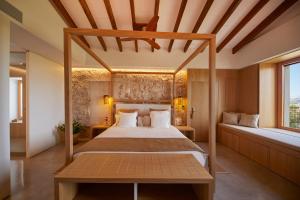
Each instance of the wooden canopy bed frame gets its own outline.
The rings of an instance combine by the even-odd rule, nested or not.
[[[71,56],[72,52],[71,45],[72,40],[80,46],[102,66],[110,72],[112,76],[117,73],[148,74],[166,74],[173,75],[173,88],[174,86],[176,74],[181,70],[209,45],[209,127],[209,143],[208,162],[209,172],[212,177],[215,177],[216,149],[216,107],[215,103],[216,97],[215,93],[216,83],[216,69],[215,65],[216,61],[216,39],[214,34],[181,33],[167,32],[132,31],[126,30],[113,30],[93,29],[71,28],[64,28],[64,69],[65,91],[65,139],[66,161],[66,166],[72,163],[74,153],[73,148],[72,119],[72,60]],[[193,40],[204,40],[205,42],[200,45],[174,72],[134,72],[114,71],[85,44],[81,39],[84,36],[100,36],[124,38],[122,37],[131,38],[166,39]],[[203,176],[203,178],[193,179],[184,179],[184,183],[207,183],[208,179]],[[204,199],[212,199],[212,190],[205,188],[210,192],[204,194]],[[75,189],[68,186],[65,189],[71,193]],[[60,180],[68,180],[61,173]],[[93,159],[92,156],[83,156],[87,159]],[[176,183],[181,183],[182,179],[178,179]],[[178,155],[178,159],[190,159],[188,158],[181,158]],[[99,183],[99,179],[98,181],[94,179],[95,183]],[[199,193],[203,189],[198,189]],[[73,163],[78,160],[76,158]],[[143,179],[139,181],[143,183]],[[68,173],[67,178],[70,178]],[[111,87],[111,94],[112,92],[112,85]],[[125,158],[121,159],[127,159],[125,154]]]

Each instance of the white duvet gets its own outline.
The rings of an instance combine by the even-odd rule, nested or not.
[[[178,129],[173,126],[170,126],[170,128],[159,128],[143,127],[127,128],[123,128],[115,126],[111,126],[113,127],[109,128],[105,131],[96,137],[97,138],[185,138],[185,137]],[[179,151],[175,152],[155,152],[156,153],[178,154],[191,154],[199,161],[202,166],[206,166],[207,155],[197,151]],[[144,152],[106,152],[100,151],[102,152],[87,152],[89,153],[146,153]],[[76,157],[81,154],[86,153],[86,152],[81,152],[83,153],[78,153],[73,156]],[[149,152],[149,153],[153,153],[153,152]]]

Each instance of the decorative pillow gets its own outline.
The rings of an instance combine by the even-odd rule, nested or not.
[[[239,114],[237,113],[231,113],[223,112],[223,123],[227,124],[238,125],[239,119]]]
[[[151,125],[151,120],[150,115],[147,115],[143,116],[142,122],[144,127],[150,127]]]
[[[151,123],[151,127],[156,128],[169,128],[170,126],[170,112],[168,111],[151,111],[150,113]]]
[[[142,116],[138,116],[137,121],[138,128],[139,127],[143,127],[143,117]]]
[[[258,125],[259,115],[257,114],[252,115],[244,114],[242,112],[241,117],[241,118],[239,122],[239,125],[244,126],[256,128],[258,128]]]
[[[127,128],[136,127],[137,125],[137,112],[131,113],[124,113],[120,112],[120,117],[119,121],[117,125],[119,127]]]

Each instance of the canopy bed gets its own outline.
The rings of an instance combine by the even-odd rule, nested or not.
[[[189,199],[213,199],[213,178],[215,174],[216,144],[216,115],[215,98],[216,71],[215,67],[216,43],[214,34],[206,34],[136,31],[71,28],[65,28],[64,33],[64,64],[65,86],[65,131],[66,167],[55,176],[56,199],[80,199],[85,192],[89,197],[93,194],[110,199],[105,192],[110,191],[112,196],[119,192],[123,199],[142,199],[146,196],[156,200],[155,194],[164,199],[187,199],[191,193],[195,193],[195,197]],[[73,148],[72,125],[72,84],[71,40],[73,40],[101,65],[111,73],[111,78],[117,73],[138,73],[169,74],[173,75],[173,86],[176,74],[209,45],[209,146],[208,159],[203,151],[171,125],[166,128],[146,128],[142,127],[126,128],[121,128],[115,125],[74,152]],[[157,39],[205,40],[174,72],[126,72],[113,70],[100,58],[81,40],[83,36],[117,37],[121,38],[148,39],[152,40]],[[152,108],[157,110],[164,109],[161,113],[170,111],[172,101],[167,104],[150,105],[146,104],[116,104],[116,111],[126,108],[135,109],[144,112]],[[100,188],[106,188],[104,193],[92,191],[91,187],[87,183],[93,183],[102,184]],[[207,159],[209,174],[205,169]],[[165,192],[157,192],[157,187]],[[79,188],[79,183],[85,183],[84,185]],[[104,184],[114,184],[109,187]],[[175,92],[173,88],[172,99]],[[110,188],[116,188],[115,192]]]

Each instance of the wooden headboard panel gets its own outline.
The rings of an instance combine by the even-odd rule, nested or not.
[[[171,105],[169,104],[130,104],[122,103],[119,103],[115,104],[115,112],[121,109],[134,109],[138,110],[139,114],[141,115],[148,114],[150,111],[150,109],[164,109],[169,110],[172,114]]]

